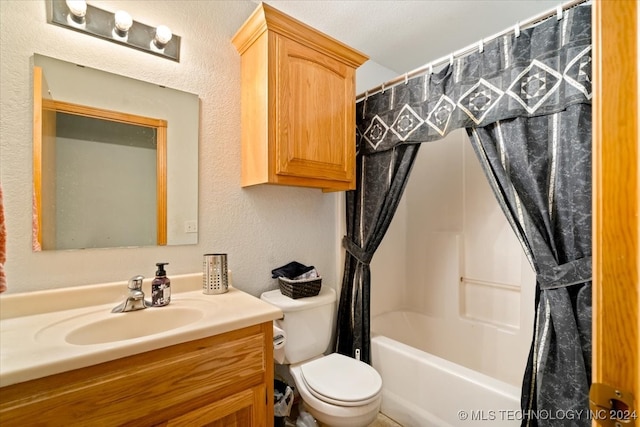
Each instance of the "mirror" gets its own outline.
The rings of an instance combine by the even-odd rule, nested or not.
[[[33,214],[34,250],[44,250],[193,244],[197,244],[199,96],[35,54],[34,59],[34,210]]]

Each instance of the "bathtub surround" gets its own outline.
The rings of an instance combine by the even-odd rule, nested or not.
[[[535,334],[522,391],[522,407],[525,415],[539,411],[580,410],[587,415],[591,357],[591,307],[590,303],[591,253],[590,105],[591,101],[591,13],[589,6],[580,6],[564,12],[561,21],[554,17],[520,33],[503,36],[484,45],[484,51],[454,59],[440,72],[416,77],[363,100],[357,104],[357,122],[359,182],[354,194],[347,194],[347,238],[343,241],[348,253],[339,312],[338,351],[354,356],[360,351],[364,360],[369,360],[369,298],[370,276],[368,262],[386,229],[387,217],[392,216],[406,180],[393,184],[400,170],[410,170],[413,157],[404,162],[389,162],[419,143],[437,140],[457,128],[466,127],[495,194],[537,273]],[[546,425],[547,420],[523,419],[523,425]],[[585,416],[578,425],[591,424]],[[385,218],[378,226],[378,218]]]

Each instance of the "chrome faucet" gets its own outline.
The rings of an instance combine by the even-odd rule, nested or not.
[[[140,275],[131,278],[128,283],[129,294],[124,302],[120,304],[111,311],[114,313],[118,313],[141,310],[147,308],[148,304],[144,298],[145,296],[142,290],[142,284],[144,277]]]

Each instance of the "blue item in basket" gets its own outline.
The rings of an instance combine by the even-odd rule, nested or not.
[[[285,265],[272,270],[272,278],[285,277],[289,279],[293,279],[306,273],[314,269],[314,266],[305,266],[305,265],[295,261],[293,261]]]

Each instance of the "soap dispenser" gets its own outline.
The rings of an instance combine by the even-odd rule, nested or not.
[[[166,275],[165,268],[163,267],[169,263],[156,263],[157,269],[155,277],[151,284],[152,296],[151,306],[158,307],[168,305],[170,302],[171,296],[170,279]]]

